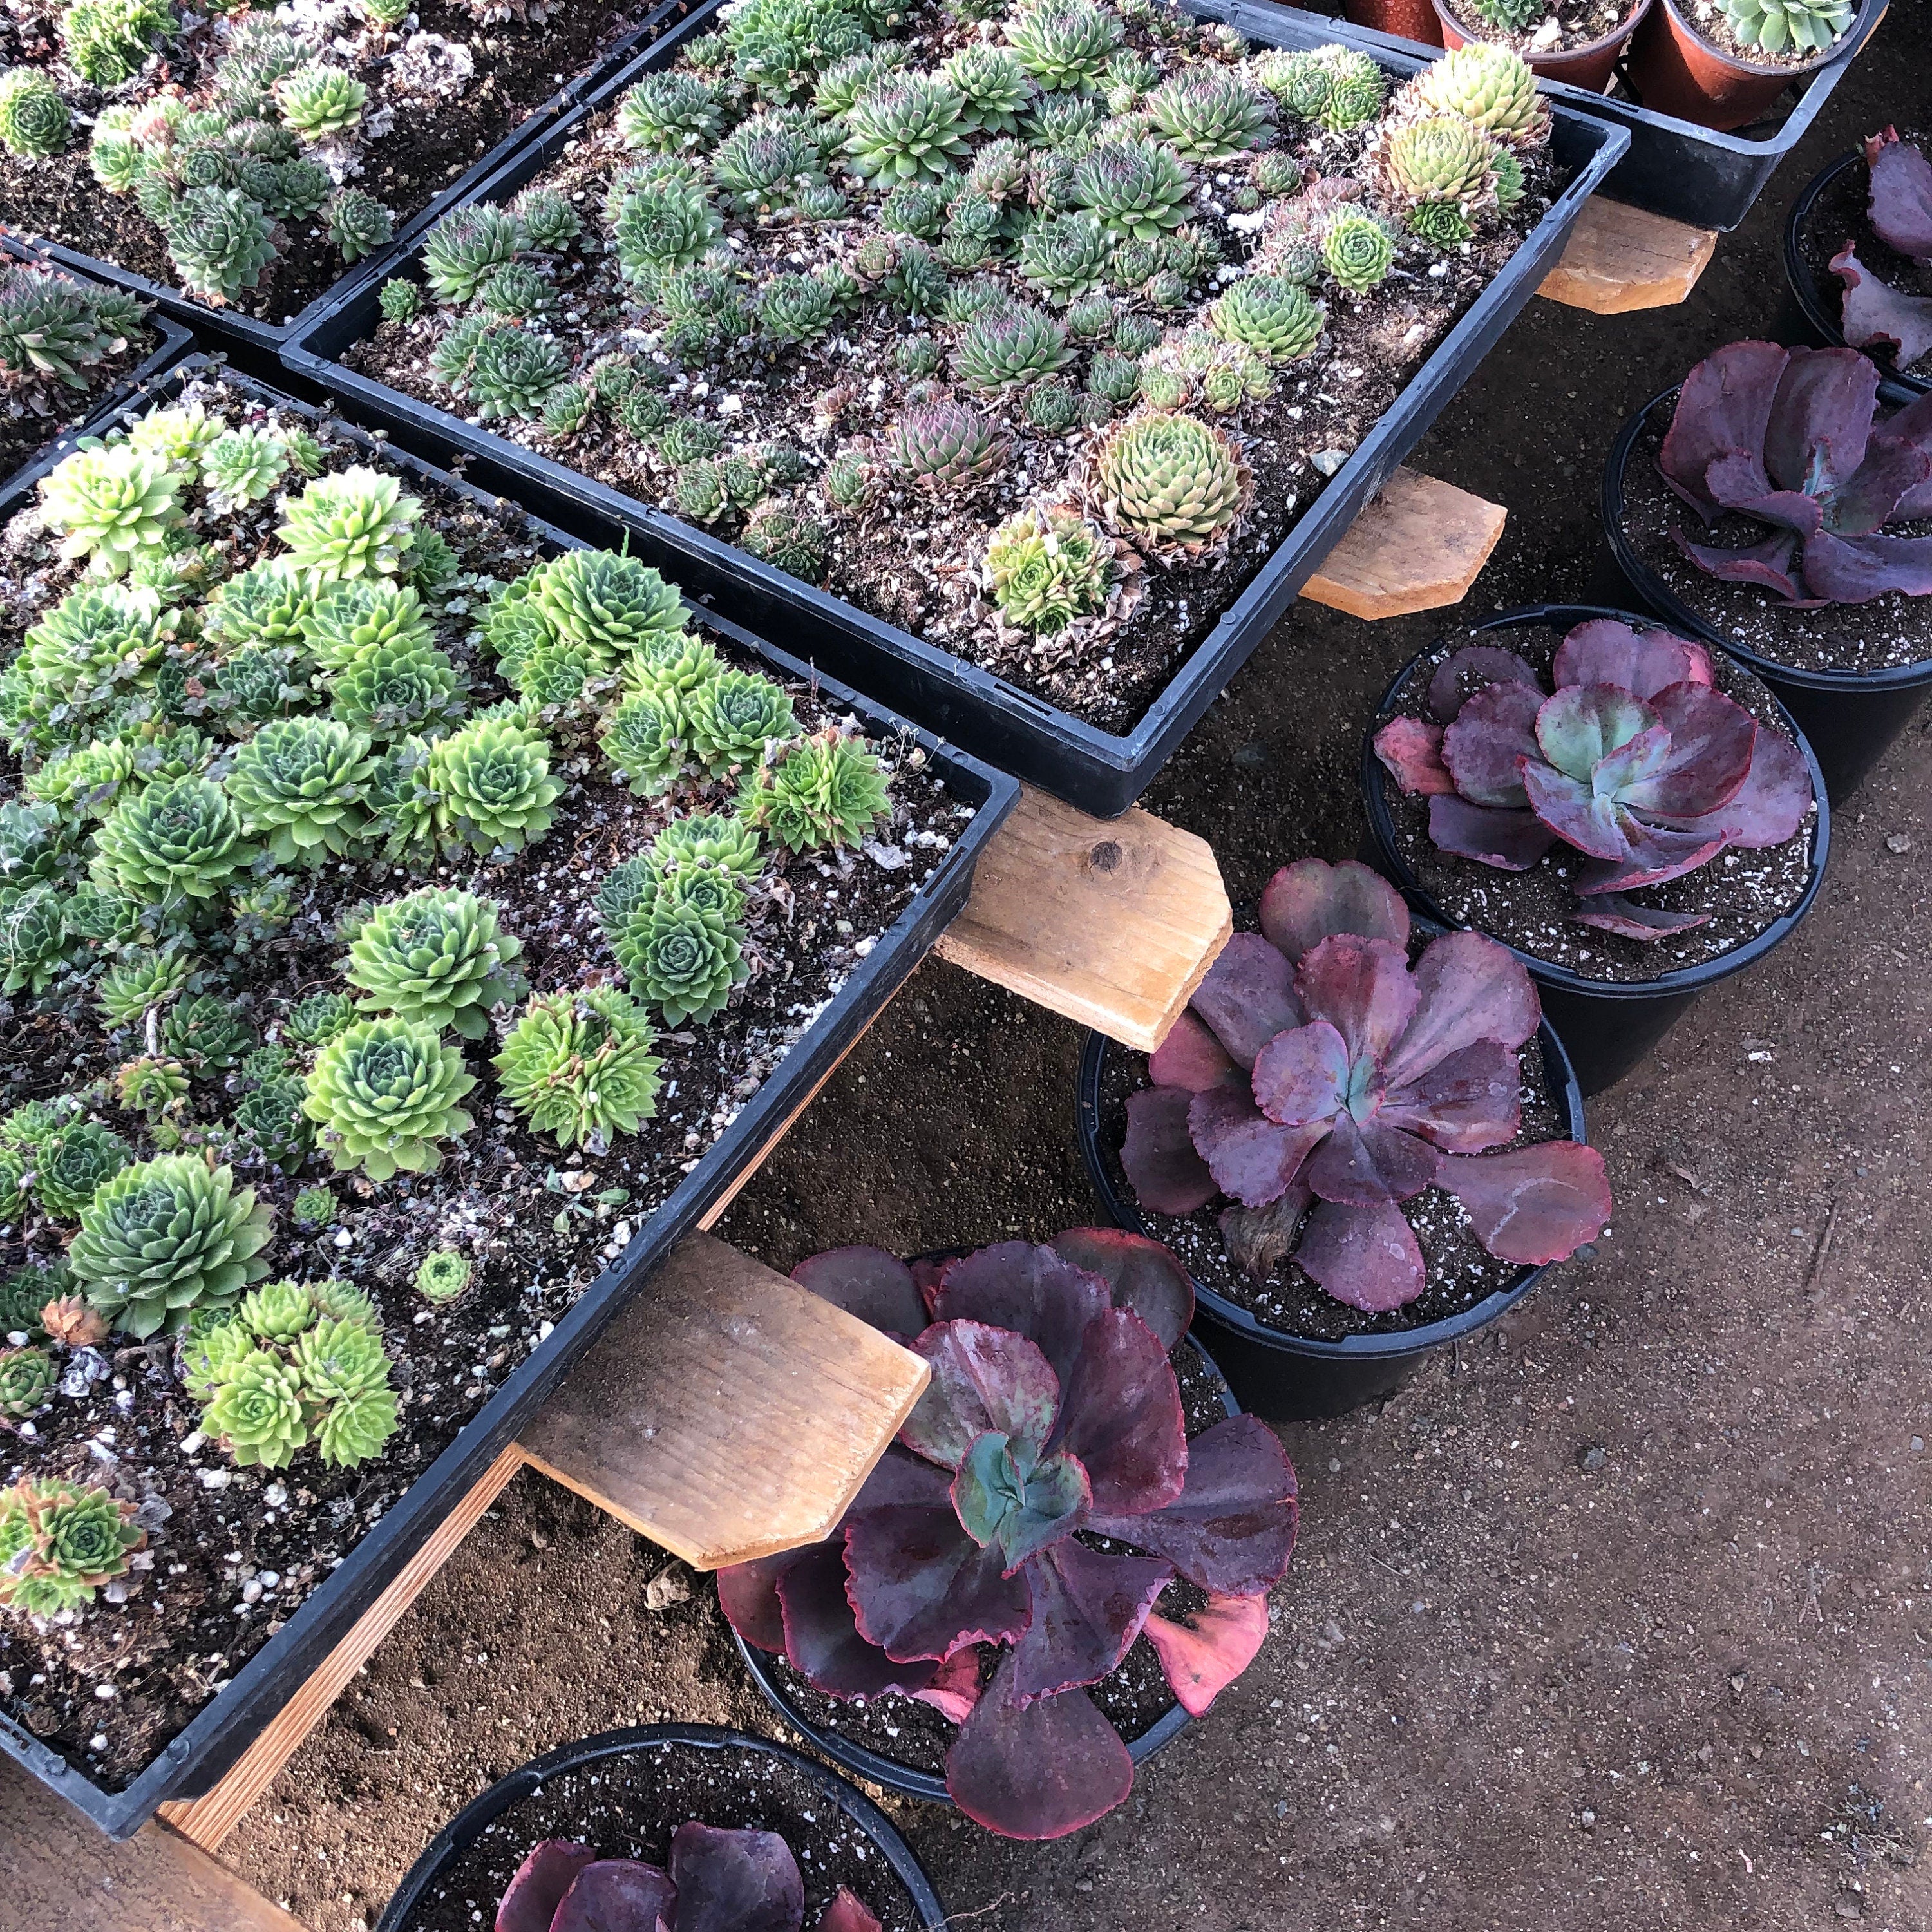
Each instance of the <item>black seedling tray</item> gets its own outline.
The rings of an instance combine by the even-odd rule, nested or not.
[[[1118,815],[1132,803],[1499,337],[1559,256],[1582,206],[1628,147],[1629,135],[1559,105],[1556,110],[1555,155],[1576,177],[1522,246],[1430,356],[1137,722],[1120,735],[1086,722],[941,648],[756,560],[733,545],[486,430],[346,368],[338,358],[377,326],[379,288],[370,277],[316,307],[292,333],[283,358],[288,368],[384,421],[410,447],[461,449],[484,456],[562,505],[558,519],[575,528],[586,514],[631,531],[634,550],[721,606],[999,766],[1102,818]],[[506,200],[547,167],[590,116],[710,25],[721,0],[707,0],[620,74],[546,130],[469,198]],[[1363,47],[1405,76],[1426,64],[1408,44],[1288,10],[1200,0],[1190,9],[1203,18],[1229,20],[1268,44],[1296,48],[1336,41]]]
[[[383,271],[408,251],[428,229],[511,159],[522,146],[633,60],[639,48],[688,6],[691,0],[664,0],[582,74],[560,88],[405,224],[390,243],[353,265],[287,322],[276,325],[197,299],[178,286],[157,282],[112,261],[93,257],[46,236],[21,236],[47,259],[62,268],[129,292],[203,336],[278,357],[284,344],[304,322],[352,286]],[[6,233],[4,209],[0,209],[0,236]]]
[[[1630,147],[1604,184],[1605,194],[1615,200],[1700,227],[1727,232],[1741,225],[1784,158],[1803,140],[1856,54],[1870,38],[1886,10],[1888,0],[1862,0],[1856,17],[1828,63],[1796,84],[1801,90],[1796,104],[1784,118],[1770,117],[1741,130],[1724,133],[1645,108],[1628,92],[1603,94],[1547,81],[1541,87],[1551,100],[1626,130]],[[1235,0],[1226,16],[1244,32],[1264,38],[1246,17],[1296,13],[1267,0]],[[1420,52],[1419,44],[1390,36],[1370,33],[1375,50]],[[1620,62],[1617,86],[1627,88]]]
[[[0,1713],[0,1748],[118,1839],[130,1836],[164,1800],[205,1794],[266,1728],[477,1480],[666,1254],[733,1186],[815,1090],[965,903],[979,856],[1019,796],[1016,782],[931,736],[741,627],[694,605],[697,620],[789,678],[810,680],[832,704],[855,713],[872,736],[911,737],[950,792],[979,808],[938,871],[688,1174],[446,1449],[274,1636],[124,1790],[109,1790]],[[247,397],[318,420],[322,412],[197,355],[167,372],[143,403],[122,412],[130,420],[171,398],[190,376],[217,374]],[[500,517],[517,513],[473,468],[466,481],[350,426],[376,458],[431,484],[466,496]],[[45,453],[0,492],[0,526],[24,506],[58,455]],[[531,514],[531,533],[554,551],[586,547],[578,538]]]

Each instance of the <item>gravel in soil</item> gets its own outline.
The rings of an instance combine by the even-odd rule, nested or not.
[[[1869,172],[1861,158],[1840,172],[1814,202],[1798,236],[1798,249],[1827,314],[1838,315],[1842,310],[1844,285],[1830,268],[1830,261],[1848,244],[1854,245],[1859,262],[1870,274],[1906,296],[1932,300],[1932,267],[1898,253],[1878,236],[1869,219]],[[1928,136],[1919,129],[1900,128],[1900,138],[1928,152]],[[1906,368],[1907,372],[1922,379],[1932,376],[1932,351]],[[1892,367],[1889,350],[1872,352],[1883,366]]]
[[[1472,25],[1465,38],[1509,46],[1526,58],[1583,47],[1607,37],[1636,14],[1640,0],[1572,0],[1572,4],[1549,7],[1541,18],[1521,28],[1506,30],[1486,20],[1472,0],[1465,0],[1451,9],[1458,20]]]
[[[1676,9],[1679,16],[1697,36],[1728,58],[1758,68],[1796,70],[1821,59],[1831,51],[1799,48],[1774,50],[1746,44],[1735,33],[1720,0],[1684,0]],[[1657,0],[1658,5],[1663,6],[1666,0]]]
[[[1640,562],[1657,575],[1682,602],[1732,642],[1771,662],[1798,668],[1862,672],[1895,668],[1932,659],[1932,599],[1894,592],[1862,603],[1798,608],[1755,586],[1722,580],[1700,570],[1679,551],[1670,532],[1682,530],[1694,542],[1729,548],[1762,542],[1767,526],[1726,512],[1708,530],[1663,480],[1656,462],[1670,422],[1671,405],[1660,404],[1636,439],[1624,473],[1622,528]],[[1932,535],[1932,520],[1899,520],[1886,526],[1886,535],[1904,538]]]
[[[1406,795],[1378,765],[1368,782],[1378,788],[1394,829],[1396,857],[1451,924],[1475,928],[1538,959],[1598,981],[1644,982],[1734,952],[1791,912],[1810,882],[1816,822],[1816,805],[1797,834],[1780,845],[1759,850],[1732,850],[1678,880],[1626,895],[1640,904],[1706,916],[1708,923],[1657,941],[1642,941],[1577,925],[1572,916],[1581,904],[1567,880],[1581,862],[1574,849],[1559,848],[1526,872],[1510,873],[1439,853],[1430,837],[1428,800]],[[1541,626],[1506,633],[1466,634],[1444,640],[1420,661],[1392,706],[1378,715],[1377,726],[1394,715],[1424,716],[1427,682],[1435,668],[1450,652],[1468,644],[1502,644],[1535,666],[1546,685],[1559,637]],[[1714,685],[1751,713],[1762,728],[1790,737],[1771,693],[1747,668],[1721,653],[1712,653]]]

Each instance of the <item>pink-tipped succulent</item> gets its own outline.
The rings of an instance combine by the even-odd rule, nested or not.
[[[1730,344],[1696,365],[1685,380],[1658,463],[1665,482],[1709,525],[1730,511],[1774,527],[1774,536],[1739,549],[1698,545],[1673,530],[1677,546],[1698,568],[1720,579],[1766,587],[1795,606],[1862,603],[1891,592],[1932,595],[1932,537],[1887,534],[1886,525],[1932,515],[1932,395],[1874,422],[1880,373],[1870,359],[1852,349],[1790,350],[1766,341]]]
[[[1552,662],[1552,695],[1522,658],[1495,645],[1468,646],[1448,656],[1430,680],[1424,717],[1396,716],[1376,733],[1376,754],[1404,792],[1429,798],[1430,835],[1439,850],[1508,872],[1528,871],[1558,844],[1587,856],[1575,884],[1580,923],[1637,940],[1656,940],[1706,922],[1709,916],[1644,907],[1626,895],[1690,874],[1730,847],[1760,849],[1782,844],[1798,832],[1814,800],[1808,770],[1795,745],[1713,688],[1711,662],[1703,646],[1662,631],[1640,632],[1617,620],[1586,621],[1566,634]]]
[[[1565,1258],[1601,1232],[1611,1208],[1601,1155],[1583,1144],[1561,1140],[1508,1149],[1520,1126],[1520,1047],[1537,1031],[1540,1004],[1526,970],[1506,948],[1476,932],[1454,932],[1430,943],[1410,969],[1408,912],[1396,891],[1364,866],[1304,860],[1276,873],[1260,903],[1261,932],[1234,935],[1148,1068],[1155,1084],[1130,1096],[1121,1162],[1142,1206],[1162,1215],[1189,1214],[1230,1196],[1220,1223],[1231,1256],[1260,1280],[1288,1256],[1335,1300],[1368,1312],[1390,1312],[1416,1300],[1427,1283],[1424,1258],[1400,1204],[1436,1186],[1455,1196],[1483,1247],[1502,1260],[1534,1265]]]
[[[672,1836],[668,1869],[632,1858],[602,1858],[586,1844],[562,1839],[543,1840],[530,1850],[511,1881],[495,1916],[495,1932],[802,1932],[806,1892],[797,1862],[782,1836],[766,1830],[715,1828],[693,1821],[680,1826]],[[813,1921],[813,1932],[880,1932],[880,1922],[854,1894],[843,1886]]]
[[[1298,1526],[1294,1472],[1276,1437],[1252,1416],[1224,1420],[1189,1442],[1170,1354],[1192,1318],[1193,1289],[1176,1258],[1157,1243],[1117,1231],[1084,1228],[1043,1245],[1010,1240],[918,1274],[878,1250],[855,1247],[818,1256],[794,1272],[801,1284],[904,1340],[932,1366],[929,1388],[833,1537],[815,1546],[720,1571],[720,1601],[747,1643],[783,1654],[821,1693],[848,1700],[895,1692],[928,1702],[960,1726],[947,1756],[946,1788],[963,1812],[1003,1836],[1040,1840],[1077,1831],[1122,1802],[1132,1782],[1130,1750],[1085,1690],[1116,1670],[1138,1636],[1148,1636],[1179,1702],[1197,1714],[1252,1660],[1268,1628],[1265,1593],[1287,1568]],[[1177,1576],[1205,1594],[1192,1614],[1166,1618],[1154,1606]],[[1094,1537],[1132,1547],[1104,1552]]]
[[[1932,266],[1932,164],[1918,146],[1901,140],[1889,126],[1864,144],[1869,173],[1868,214],[1874,232],[1890,249],[1922,266]],[[1828,266],[1844,284],[1840,322],[1846,342],[1856,348],[1888,350],[1900,368],[1908,369],[1932,352],[1932,298],[1908,294],[1887,283],[1858,261],[1853,244],[1848,242]]]

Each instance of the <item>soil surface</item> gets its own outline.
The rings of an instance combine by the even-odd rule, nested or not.
[[[1855,246],[1859,264],[1876,278],[1906,295],[1932,299],[1932,268],[1898,253],[1878,237],[1868,213],[1869,172],[1861,158],[1839,173],[1814,202],[1798,238],[1798,249],[1828,314],[1841,313],[1844,286],[1828,266],[1848,243]],[[1900,138],[1928,153],[1928,136],[1922,130],[1906,128],[1900,129]],[[1908,372],[1923,380],[1932,375],[1932,351],[1906,367]]]
[[[1508,45],[1527,58],[1582,47],[1605,38],[1636,13],[1639,0],[1570,0],[1570,4],[1549,6],[1541,18],[1520,30],[1504,30],[1485,20],[1474,0],[1463,0],[1450,10],[1470,29],[1464,37]]]
[[[936,1808],[892,1803],[950,1910],[970,1932],[1812,1932],[1840,1924],[1916,1932],[1932,1923],[1932,1316],[1924,1292],[1932,1129],[1923,1079],[1932,998],[1917,964],[1932,944],[1932,737],[1922,716],[1843,812],[1818,910],[1761,966],[1706,993],[1639,1070],[1591,1106],[1619,1208],[1593,1260],[1556,1268],[1509,1316],[1376,1408],[1282,1430],[1302,1480],[1303,1538],[1261,1655],[1209,1714],[1141,1771],[1127,1804],[1083,1834],[1044,1846],[998,1842]],[[748,1688],[707,1584],[598,1510],[527,1472],[512,1485],[222,1849],[250,1881],[320,1932],[373,1923],[395,1880],[458,1807],[532,1754],[611,1725],[668,1718],[780,1729]],[[1096,1214],[1072,1132],[1081,1029],[935,961],[922,968],[720,1224],[725,1236],[779,1267],[842,1241],[916,1250],[1056,1229]],[[1721,342],[1798,328],[1776,310],[1784,218],[1813,172],[1904,107],[1910,77],[1932,70],[1928,10],[1897,5],[1814,128],[1682,307],[1604,318],[1537,301],[1498,345],[1412,460],[1511,512],[1469,613],[1547,599],[1628,602],[1600,548],[1595,489],[1625,416]],[[1373,625],[1301,603],[1236,677],[1146,797],[1148,807],[1212,840],[1237,901],[1293,856],[1358,852],[1360,736],[1395,671],[1443,632],[1442,613]]]

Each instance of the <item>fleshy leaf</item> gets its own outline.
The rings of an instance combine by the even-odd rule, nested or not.
[[[1663,817],[1678,831],[1708,833],[1723,828],[1730,831],[1730,844],[1749,849],[1763,849],[1781,844],[1796,834],[1813,802],[1814,790],[1809,768],[1797,746],[1774,729],[1759,728],[1754,736],[1750,766],[1742,787],[1709,820]]]
[[[1556,685],[1607,685],[1618,686],[1647,701],[1669,686],[1687,681],[1708,686],[1713,681],[1710,658],[1704,646],[1659,628],[1640,631],[1618,619],[1587,620],[1566,634],[1556,654],[1551,672]]]
[[[848,1593],[848,1572],[842,1540],[834,1538],[806,1551],[784,1571],[777,1590],[783,1613],[783,1653],[818,1690],[836,1699],[871,1698],[890,1690],[915,1695],[930,1683],[938,1666],[930,1659],[899,1664],[860,1633]]]
[[[1184,1621],[1177,1622],[1154,1613],[1147,1618],[1143,1634],[1156,1651],[1170,1687],[1190,1717],[1203,1715],[1222,1689],[1242,1672],[1258,1652],[1269,1628],[1268,1606],[1263,1596],[1214,1596]]]
[[[962,1462],[952,1491],[955,1510],[968,1535],[983,1548],[998,1548],[1007,1571],[1015,1571],[1031,1556],[1072,1534],[1091,1496],[1085,1472],[1076,1457],[1059,1454],[1037,1462],[1005,1436],[990,1430],[974,1440]]]
[[[1012,1240],[995,1244],[957,1260],[948,1268],[934,1305],[937,1320],[968,1319],[1022,1334],[1040,1348],[1062,1383],[1070,1372],[1089,1322],[1111,1304],[1108,1285],[1044,1245]]]
[[[889,1508],[848,1517],[844,1534],[849,1596],[861,1634],[900,1662],[944,1658],[970,1642],[1010,1641],[1026,1628],[1031,1600],[1023,1574],[1006,1576],[1004,1560],[997,1548],[982,1550],[965,1533],[950,1505],[941,1508]]]
[[[786,1648],[782,1609],[778,1587],[784,1574],[804,1553],[795,1550],[728,1567],[718,1571],[716,1580],[721,1606],[734,1630],[750,1645],[771,1653],[782,1653]]]
[[[1672,746],[1670,730],[1660,723],[1651,726],[1624,742],[1598,761],[1589,781],[1592,790],[1600,796],[1628,805],[1631,789],[1646,785],[1670,766]]]
[[[1890,537],[1882,534],[1845,538],[1822,532],[1806,544],[1802,568],[1806,586],[1816,596],[1835,603],[1859,604],[1894,592],[1915,596],[1932,595],[1932,537]]]
[[[1406,795],[1423,796],[1452,794],[1456,782],[1442,757],[1443,727],[1422,719],[1400,715],[1388,720],[1376,733],[1372,744],[1378,759]]]
[[[1726,508],[1792,531],[1802,537],[1809,536],[1820,526],[1822,513],[1820,500],[1802,490],[1772,488],[1757,458],[1735,452],[1712,464],[1706,481],[1712,496]]]
[[[1216,1424],[1190,1442],[1186,1484],[1177,1502],[1162,1510],[1133,1516],[1089,1518],[1088,1528],[1168,1559],[1187,1582],[1209,1593],[1251,1596],[1266,1591],[1285,1573],[1293,1552],[1298,1518],[1295,1472],[1277,1436],[1256,1417],[1244,1413]]]
[[[1114,1306],[1138,1315],[1158,1337],[1163,1351],[1171,1352],[1191,1326],[1196,1306],[1192,1282],[1172,1250],[1146,1237],[1112,1228],[1070,1228],[1055,1238],[1051,1244],[1060,1256],[1108,1282]],[[1063,1396],[1063,1412],[1072,1407],[1072,1397]]]
[[[1494,1040],[1480,1040],[1438,1061],[1417,1082],[1385,1096],[1377,1118],[1386,1126],[1411,1128],[1438,1148],[1456,1153],[1475,1153],[1514,1139],[1520,1126],[1520,1070],[1517,1050]]]
[[[1932,298],[1913,296],[1892,286],[1859,262],[1854,248],[1849,244],[1828,264],[1842,283],[1841,327],[1847,344],[1860,349],[1883,348],[1891,352],[1897,367],[1907,368],[1932,351]]]
[[[1715,812],[1736,794],[1750,769],[1757,726],[1744,707],[1708,686],[1685,682],[1665,688],[1652,700],[1653,709],[1669,734],[1669,755],[1642,777],[1619,788],[1619,801],[1630,808],[1676,817],[1700,816]]]
[[[668,1869],[677,1892],[676,1932],[799,1932],[805,1910],[803,1885],[796,1861],[782,1836],[768,1830],[718,1828],[692,1821],[680,1826],[673,1834]]]
[[[1762,445],[1766,471],[1780,489],[1821,497],[1848,479],[1864,460],[1880,377],[1872,360],[1850,347],[1792,350],[1779,383]]]
[[[1476,1236],[1487,1251],[1502,1259],[1531,1266],[1563,1259],[1600,1233],[1611,1213],[1611,1200],[1601,1154],[1583,1144],[1567,1141],[1548,1142],[1503,1153],[1442,1159],[1437,1182],[1456,1197],[1469,1214]]]
[[[890,1335],[916,1337],[927,1324],[926,1309],[910,1270],[896,1257],[872,1246],[851,1246],[826,1252],[806,1259],[792,1270],[791,1279],[812,1292]]]
[[[1540,687],[1532,683],[1497,680],[1474,694],[1444,734],[1443,754],[1460,795],[1473,804],[1507,808],[1522,806],[1524,799],[1520,764],[1522,758],[1537,754],[1536,725],[1544,702]]]
[[[1364,1205],[1323,1201],[1318,1201],[1307,1223],[1295,1258],[1304,1270],[1334,1299],[1367,1312],[1387,1312],[1416,1299],[1426,1287],[1426,1265],[1412,1230],[1398,1206],[1389,1202]]]
[[[1304,1017],[1292,992],[1292,970],[1286,956],[1261,934],[1237,932],[1227,942],[1192,998],[1192,1008],[1208,1025],[1234,1062],[1244,1072],[1251,1069],[1256,1054],[1276,1033],[1301,1024]]]
[[[1419,994],[1408,970],[1405,948],[1388,940],[1340,934],[1324,940],[1302,956],[1294,984],[1298,998],[1312,1021],[1327,1021],[1344,1040],[1351,1063],[1357,1066],[1378,1064],[1406,1030],[1415,1011]]]
[[[1464,646],[1448,655],[1432,676],[1426,697],[1426,710],[1432,718],[1445,726],[1455,720],[1470,698],[1487,685],[1500,681],[1522,682],[1536,690],[1540,704],[1541,692],[1534,670],[1517,655],[1498,646],[1479,644]]]
[[[1696,364],[1686,376],[1658,456],[1658,468],[1666,482],[1710,524],[1720,508],[1707,486],[1706,473],[1713,463],[1732,452],[1762,452],[1777,388],[1790,353],[1775,343],[1742,341],[1726,345]]]
[[[1856,536],[1874,532],[1899,517],[1900,503],[1915,493],[1932,473],[1932,450],[1903,442],[1875,443],[1856,472],[1821,503],[1822,529],[1840,536]]]
[[[592,1846],[569,1840],[550,1839],[539,1842],[526,1855],[508,1886],[494,1917],[495,1932],[548,1932],[562,1900],[583,1869],[597,1858]]]
[[[1175,1375],[1161,1339],[1137,1314],[1117,1308],[1095,1320],[1066,1390],[1060,1432],[1053,1445],[1077,1456],[1090,1480],[1091,1508],[1106,1514],[1136,1513],[1164,1506],[1182,1493],[1187,1461],[1184,1418]]]
[[[1753,584],[1771,590],[1793,604],[1802,603],[1800,588],[1790,568],[1797,547],[1795,536],[1781,532],[1752,545],[1734,547],[1700,545],[1692,542],[1674,527],[1670,533],[1683,554],[1699,568],[1720,580]]]
[[[1622,860],[1628,850],[1624,815],[1619,812],[1615,799],[1599,796],[1587,781],[1580,781],[1550,765],[1526,762],[1523,775],[1532,808],[1539,819],[1566,843],[1591,856],[1609,860]]]
[[[968,1645],[938,1666],[933,1681],[924,1689],[915,1694],[918,1700],[932,1706],[956,1725],[963,1724],[980,1696],[980,1653],[978,1646]]]
[[[1220,1190],[1189,1134],[1190,1109],[1195,1093],[1180,1086],[1158,1086],[1130,1094],[1126,1104],[1126,1130],[1119,1155],[1125,1176],[1142,1207],[1154,1213],[1184,1215],[1207,1204]]]
[[[1588,784],[1600,760],[1658,722],[1652,707],[1628,691],[1610,685],[1564,686],[1546,701],[1538,712],[1534,730],[1538,745],[1547,762],[1571,778]]]
[[[1865,143],[1869,167],[1868,214],[1875,232],[1893,250],[1925,266],[1932,266],[1932,166],[1918,146],[1899,139],[1890,128]]]
[[[1399,892],[1382,876],[1357,860],[1331,864],[1317,859],[1302,859],[1278,870],[1263,890],[1258,917],[1264,938],[1287,961],[1296,962],[1327,937],[1346,934],[1406,946],[1410,928],[1408,911]],[[1300,1024],[1299,1013],[1287,1025]]]
[[[1416,1136],[1374,1118],[1360,1124],[1346,1114],[1334,1123],[1334,1130],[1310,1160],[1304,1176],[1320,1200],[1364,1205],[1409,1198],[1424,1190],[1433,1180],[1436,1161],[1435,1151]]]
[[[1349,1045],[1330,1022],[1320,1018],[1300,1028],[1276,1035],[1256,1058],[1252,1084],[1254,1098],[1263,1112],[1279,1125],[1295,1126],[1329,1120],[1348,1106],[1350,1065]]]
[[[1219,1226],[1229,1258],[1253,1281],[1266,1284],[1280,1263],[1293,1252],[1301,1219],[1313,1198],[1312,1189],[1299,1179],[1277,1199],[1263,1208],[1251,1208],[1237,1204],[1224,1210],[1218,1217]]]
[[[1191,1012],[1183,1010],[1160,1047],[1149,1057],[1148,1077],[1157,1086],[1174,1086],[1198,1092],[1215,1084],[1239,1081],[1241,1072],[1206,1024]]]
[[[1664,939],[1708,923],[1713,915],[1675,912],[1643,906],[1617,894],[1608,894],[1588,900],[1583,908],[1571,915],[1576,923],[1647,943]]]
[[[1718,854],[1728,842],[1728,827],[1720,824],[1714,832],[1684,832],[1647,824],[1628,815],[1622,821],[1628,836],[1627,855],[1622,862],[1585,866],[1572,883],[1574,890],[1583,897],[1608,892],[1624,892],[1667,882],[1698,868]]]
[[[560,1902],[548,1932],[654,1932],[674,1921],[680,1926],[720,1922],[694,1918],[684,1907],[674,1882],[658,1867],[628,1859],[598,1859],[584,1866]],[[775,1918],[766,1922],[776,1932],[782,1932],[785,1922]],[[799,1920],[790,1922],[794,1932]]]
[[[1904,446],[1921,452],[1932,458],[1932,392],[1889,413],[1882,422],[1875,424],[1868,452],[1868,458],[1893,448]],[[1900,519],[1932,518],[1932,478],[1906,493],[1894,508],[1894,517]]]
[[[1014,1699],[1020,1704],[1100,1682],[1120,1664],[1158,1596],[1176,1573],[1167,1560],[1094,1551],[1076,1541],[1066,1541],[1044,1552],[1029,1567],[1035,1614],[1028,1630],[1015,1648]]]
[[[1016,1654],[1006,1656],[954,1742],[946,1762],[948,1792],[965,1816],[1006,1838],[1034,1841],[1062,1838],[1090,1824],[1123,1802],[1132,1786],[1132,1760],[1118,1733],[1082,1689],[1020,1705],[1015,1695]]]
[[[1038,1450],[1050,1436],[1059,1406],[1060,1382],[1041,1349],[1022,1334],[980,1322],[956,1319],[936,1323],[919,1335],[913,1346],[932,1368],[932,1379],[901,1431],[899,1440],[914,1453],[944,1467],[957,1468],[974,1439],[988,1430],[1000,1432]]]
[[[1385,1092],[1411,1084],[1445,1057],[1481,1040],[1494,1040],[1516,1048],[1534,1034],[1540,1018],[1540,1004],[1526,968],[1504,946],[1477,933],[1454,932],[1439,938],[1424,950],[1414,970],[1421,997],[1416,1016],[1382,1071]]]
[[[813,1932],[884,1932],[880,1921],[850,1888],[842,1885],[833,1898],[814,1924]]]
[[[1189,1114],[1190,1132],[1219,1188],[1250,1207],[1263,1207],[1276,1198],[1294,1182],[1306,1157],[1328,1132],[1325,1122],[1290,1128],[1269,1121],[1245,1093],[1216,1088],[1194,1097]]]
[[[1556,834],[1528,809],[1504,809],[1471,804],[1462,799],[1438,796],[1430,800],[1429,835],[1438,848],[1449,855],[1468,858],[1505,871],[1522,872],[1535,866],[1556,842]]]

